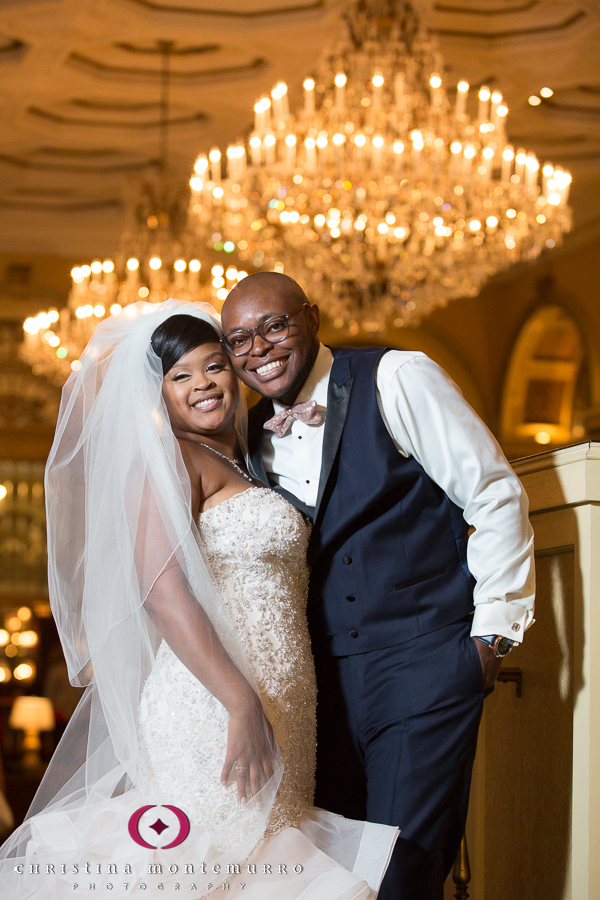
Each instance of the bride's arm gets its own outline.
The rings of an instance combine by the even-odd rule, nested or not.
[[[233,662],[220,641],[205,611],[190,591],[181,568],[176,563],[160,576],[146,601],[146,609],[160,635],[188,669],[223,705],[229,713],[228,743],[226,758],[221,774],[221,783],[226,785],[232,768],[236,766],[239,800],[244,801],[248,785],[252,794],[257,794],[262,785],[262,779],[267,780],[273,775],[273,765],[278,753],[270,724],[265,716],[259,697]]]
[[[142,501],[136,536],[136,565],[141,593],[145,598],[145,609],[159,634],[188,669],[223,705],[229,713],[228,743],[226,757],[221,775],[221,783],[226,784],[232,769],[235,765],[239,799],[245,799],[248,787],[254,796],[261,788],[263,779],[268,780],[273,774],[274,763],[279,754],[270,723],[264,713],[259,696],[229,655],[218,636],[207,612],[190,587],[185,571],[187,564],[179,561],[177,551],[165,562],[158,579],[151,575],[165,558],[165,549],[174,546],[173,538],[169,538],[165,523],[168,519],[161,510],[160,495],[147,484]],[[207,572],[207,591],[212,588],[210,576]]]

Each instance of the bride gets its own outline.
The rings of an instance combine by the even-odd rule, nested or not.
[[[49,591],[72,682],[87,689],[54,755],[27,818],[1,849],[0,895],[22,900],[75,896],[188,896],[193,898],[242,892],[252,900],[370,900],[375,897],[397,835],[396,828],[348,820],[313,807],[316,687],[305,615],[307,526],[301,514],[278,495],[252,479],[243,461],[245,417],[239,387],[221,344],[218,317],[210,306],[170,300],[158,306],[140,302],[100,324],[64,389],[57,430],[46,473],[49,538]]]

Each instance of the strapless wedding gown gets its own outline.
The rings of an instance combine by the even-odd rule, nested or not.
[[[67,897],[146,898],[210,898],[250,900],[373,900],[388,863],[398,831],[386,825],[355,822],[314,807],[316,684],[306,619],[308,530],[300,513],[275,492],[253,486],[200,515],[198,526],[209,565],[251,668],[283,757],[284,771],[271,808],[238,803],[235,780],[222,786],[220,776],[226,753],[228,713],[218,700],[195,678],[164,641],[160,643],[135,711],[139,752],[132,767],[136,782],[91,783],[85,802],[77,796],[68,805],[54,804],[27,821],[30,837],[21,857],[2,860],[0,895],[21,900],[63,900]],[[184,840],[173,846],[166,830],[161,844],[154,831],[140,832],[142,811],[147,829],[169,827],[179,836],[175,810],[183,811],[192,827]]]
[[[306,617],[308,574],[306,559],[308,529],[301,514],[276,492],[253,486],[201,514],[198,523],[211,568],[249,660],[283,758],[284,771],[263,839],[244,863],[241,874],[226,878],[213,896],[231,896],[239,892],[251,900],[370,900],[375,897],[396,837],[395,830],[385,826],[353,822],[313,807],[316,742],[316,684]],[[146,794],[165,797],[186,812],[192,823],[205,825],[217,845],[230,846],[240,838],[239,829],[253,824],[238,802],[235,780],[222,787],[220,777],[227,744],[228,712],[191,673],[163,641],[144,688],[139,709],[139,737]],[[247,866],[254,866],[256,873],[250,876]]]

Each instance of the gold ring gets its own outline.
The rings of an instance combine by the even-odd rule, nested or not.
[[[239,766],[236,764],[234,768],[237,771],[247,770],[249,768],[246,766]]]

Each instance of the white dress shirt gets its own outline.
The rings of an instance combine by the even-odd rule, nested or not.
[[[533,622],[535,584],[532,531],[528,518],[528,501],[525,493],[492,434],[464,399],[459,389],[441,367],[420,352],[392,350],[382,356],[376,375],[377,398],[383,421],[400,454],[414,457],[427,473],[464,512],[464,519],[475,529],[468,541],[467,556],[469,568],[475,579],[472,635],[501,635],[520,643],[524,632]],[[265,430],[263,449],[265,468],[272,480],[310,506],[316,506],[325,425],[307,425],[295,419],[282,439]],[[328,347],[321,345],[315,364],[295,403],[314,400],[326,419],[327,393],[333,357]],[[279,402],[273,401],[275,413],[285,409]]]

